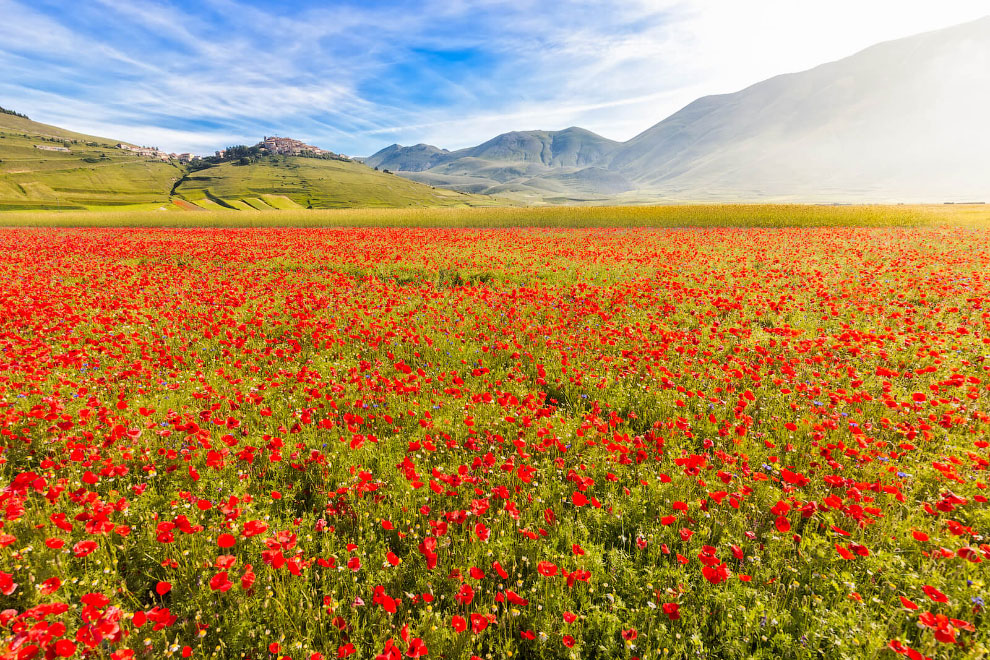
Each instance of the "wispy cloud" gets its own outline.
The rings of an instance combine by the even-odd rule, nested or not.
[[[780,0],[727,3],[722,0],[568,0],[538,4],[527,0],[319,1],[203,0],[0,0],[0,103],[72,129],[179,150],[206,151],[273,133],[289,134],[344,153],[368,154],[391,142],[432,142],[452,149],[478,143],[501,131],[581,125],[615,139],[629,138],[701,94],[731,91],[776,73],[808,67],[880,41],[973,18],[986,11],[983,0],[961,0],[912,8],[894,0],[866,3],[842,0],[811,5]]]

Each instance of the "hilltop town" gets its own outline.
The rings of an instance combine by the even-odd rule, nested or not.
[[[285,137],[270,136],[265,136],[258,146],[268,150],[271,154],[288,155],[299,155],[303,154],[326,155],[331,155],[332,152],[301,142],[303,141]]]
[[[264,136],[262,141],[251,147],[238,146],[216,151],[214,156],[204,158],[190,153],[168,153],[157,148],[144,146],[140,147],[124,143],[115,144],[116,148],[138,155],[166,162],[174,159],[182,163],[190,163],[197,160],[216,161],[223,161],[244,156],[247,149],[252,156],[263,155],[302,156],[343,160],[351,160],[347,156],[317,147],[292,138],[273,136]],[[69,150],[60,147],[39,146],[36,148],[56,151]]]
[[[214,158],[222,161],[245,156],[246,151],[250,156],[269,155],[298,156],[345,160],[351,160],[347,156],[317,147],[292,138],[273,136],[264,136],[262,141],[251,147],[238,146],[216,151]]]

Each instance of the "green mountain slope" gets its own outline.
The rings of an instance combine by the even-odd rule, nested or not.
[[[372,169],[362,163],[299,157],[276,157],[245,165],[229,162],[188,174],[175,188],[175,195],[208,209],[218,205],[229,208],[264,210],[286,204],[285,200],[305,208],[430,206],[489,205],[494,202],[491,198],[436,188]]]
[[[153,160],[114,148],[119,141],[76,133],[21,117],[0,113],[0,210],[73,209],[144,206],[151,208],[169,204],[169,196],[173,183],[183,176],[183,170],[172,164]],[[68,152],[41,150],[37,146],[67,148]]]
[[[9,114],[0,113],[0,210],[15,210],[139,208],[179,210],[234,209],[249,212],[304,208],[490,205],[497,202],[489,197],[436,188],[372,169],[358,162],[282,156],[267,158],[243,166],[230,161],[196,171],[175,161],[164,162],[116,148],[119,141],[77,133]]]

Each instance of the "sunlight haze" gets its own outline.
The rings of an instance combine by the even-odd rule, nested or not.
[[[451,150],[473,145],[505,131],[581,126],[614,140],[628,140],[702,95],[732,92],[780,73],[799,71],[852,54],[873,44],[976,19],[990,11],[986,2],[973,0],[953,2],[837,1],[822,3],[763,0],[753,2],[677,1],[532,3],[509,0],[463,0],[456,2],[300,2],[288,9],[261,2],[209,1],[98,0],[69,5],[52,1],[0,0],[0,100],[38,120],[93,134],[112,135],[169,150],[206,153],[236,142],[253,143],[268,133],[290,135],[345,154],[368,155],[389,144],[431,143]]]

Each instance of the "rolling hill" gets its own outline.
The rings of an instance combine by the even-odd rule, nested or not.
[[[275,210],[300,208],[442,206],[498,204],[496,200],[467,193],[436,188],[372,169],[358,162],[287,156],[272,157],[243,165],[228,162],[197,170],[173,161],[161,161],[116,148],[120,141],[77,133],[12,114],[0,113],[0,210],[157,209],[200,209]]]
[[[955,200],[990,200],[990,179],[986,162],[990,149],[990,134],[985,117],[990,98],[990,16],[967,24],[879,44],[844,59],[806,71],[774,77],[732,94],[703,97],[623,144],[575,127],[558,132],[536,131],[505,133],[479,146],[450,152],[425,144],[409,149],[395,144],[367,160],[387,162],[403,177],[457,189],[560,201],[588,200],[603,196],[622,199],[919,202]],[[410,149],[431,157],[415,160]]]
[[[89,208],[138,207],[156,208],[169,203],[169,193],[173,184],[185,173],[177,165],[153,160],[115,148],[119,141],[77,133],[10,114],[0,113],[0,210],[83,209]],[[62,148],[68,151],[50,151],[49,148]]]
[[[496,203],[492,199],[463,192],[441,189],[375,170],[361,163],[300,157],[278,157],[246,165],[229,162],[189,173],[174,187],[176,197],[204,208],[233,208],[241,210],[270,210],[276,208],[394,207],[419,206],[486,205]]]

